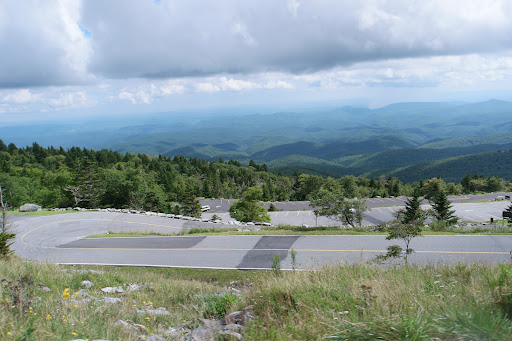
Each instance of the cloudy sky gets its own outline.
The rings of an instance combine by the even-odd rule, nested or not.
[[[83,0],[2,0],[0,6],[0,118],[38,118],[75,115],[137,113],[220,107],[265,106],[279,108],[307,103],[342,103],[359,102],[373,107],[401,101],[435,101],[458,100],[477,101],[491,98],[512,99],[512,0],[435,0],[427,1],[405,0],[195,0]]]

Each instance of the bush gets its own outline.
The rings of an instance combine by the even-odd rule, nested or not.
[[[4,232],[0,232],[0,258],[10,257],[9,256],[14,253],[13,252],[10,248],[10,247],[13,243],[13,241],[10,241],[15,238],[15,234],[11,233]]]
[[[204,318],[220,318],[226,315],[232,305],[233,305],[239,301],[238,297],[233,294],[228,293],[224,295],[217,295],[207,296],[203,298],[205,306],[203,313]]]

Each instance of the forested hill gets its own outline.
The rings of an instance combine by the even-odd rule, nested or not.
[[[166,212],[178,212],[187,202],[194,201],[196,197],[239,198],[247,188],[255,186],[261,187],[263,194],[261,199],[266,201],[289,200],[305,200],[315,196],[322,187],[348,197],[362,197],[411,195],[414,187],[427,191],[430,183],[439,183],[450,194],[475,191],[497,191],[507,189],[511,183],[496,177],[468,176],[460,183],[445,183],[440,178],[405,185],[398,178],[381,176],[376,179],[346,175],[336,179],[306,174],[295,174],[288,176],[269,172],[266,165],[259,165],[253,162],[244,168],[238,161],[210,161],[176,156],[172,158],[161,156],[151,157],[145,154],[124,154],[106,149],[97,151],[74,147],[67,149],[50,147],[44,148],[36,143],[24,148],[18,148],[12,143],[7,146],[0,139],[0,184],[3,190],[4,200],[10,205],[16,207],[29,202],[39,204],[45,207],[109,207]]]

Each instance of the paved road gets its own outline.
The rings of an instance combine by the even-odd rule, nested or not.
[[[166,218],[115,213],[86,212],[33,218],[18,221],[13,225],[18,238],[13,246],[16,253],[23,258],[73,264],[134,265],[147,266],[246,269],[266,269],[271,268],[274,257],[280,255],[283,270],[292,267],[290,253],[291,248],[297,251],[297,266],[303,268],[310,268],[325,264],[362,262],[367,261],[384,252],[387,246],[395,243],[385,240],[385,236],[196,236],[83,239],[87,235],[103,233],[110,231],[140,231],[175,232],[188,227],[195,226],[200,223]],[[512,236],[427,236],[413,241],[411,246],[417,251],[410,259],[415,263],[478,262],[503,262],[510,261],[512,246]]]
[[[448,196],[449,200],[453,203],[463,203],[483,201],[494,201],[497,196],[512,196],[512,193],[499,192],[501,193],[497,193],[473,195]],[[210,213],[224,213],[229,212],[229,207],[237,200],[233,199],[205,199],[201,200],[201,205],[208,205],[210,208]],[[406,197],[398,197],[396,198],[370,198],[366,200],[366,204],[369,208],[380,207],[403,206],[406,199]],[[312,210],[309,201],[286,201],[284,202],[272,202],[276,208],[281,211],[285,211]],[[271,202],[264,202],[264,207],[268,209]],[[428,204],[428,202],[424,200],[423,204]]]
[[[502,219],[502,211],[510,205],[510,201],[499,201],[497,202],[475,203],[457,203],[453,204],[453,208],[457,216],[464,222],[485,222],[489,223],[491,218],[495,219]],[[271,223],[275,225],[284,224],[289,224],[297,226],[303,225],[314,226],[336,226],[341,224],[337,221],[323,217],[316,217],[310,207],[308,210],[268,212],[271,218]],[[373,207],[366,210],[363,225],[374,226],[393,219],[393,214],[404,206],[385,206],[381,207]],[[233,220],[228,213],[214,213],[209,212],[203,213],[203,217],[209,219],[215,214],[221,218],[223,222],[228,223]],[[431,205],[422,205],[422,209],[429,209]]]

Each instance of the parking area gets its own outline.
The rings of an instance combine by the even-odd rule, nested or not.
[[[510,201],[501,201],[497,202],[465,203],[454,203],[453,206],[455,213],[462,221],[469,222],[489,222],[491,218],[496,219],[502,219],[502,211],[510,205]],[[327,226],[340,225],[340,222],[324,217],[317,217],[309,206],[309,210],[286,211],[268,212],[273,225],[283,224],[317,226]],[[394,213],[404,207],[398,206],[373,207],[369,207],[365,214],[363,225],[372,226],[380,224],[384,222],[391,221]],[[203,218],[209,219],[215,214],[221,218],[223,222],[228,223],[233,220],[227,212],[214,212],[210,211],[202,214]],[[429,209],[431,205],[422,205],[422,209]]]
[[[484,201],[493,201],[498,197],[511,196],[511,193],[492,193],[490,194],[469,195],[449,196],[448,199],[453,203],[464,203]],[[282,202],[264,202],[264,207],[268,209],[271,203],[280,211],[305,211],[312,210],[312,208],[309,201],[286,201]],[[229,212],[229,207],[238,200],[236,199],[204,199],[200,201],[202,206],[207,205],[210,207],[209,213],[222,213]],[[366,199],[366,206],[370,208],[392,207],[397,206],[403,206],[407,198],[405,197],[398,197],[394,198],[372,198]],[[428,202],[424,200],[423,204],[428,206]]]

